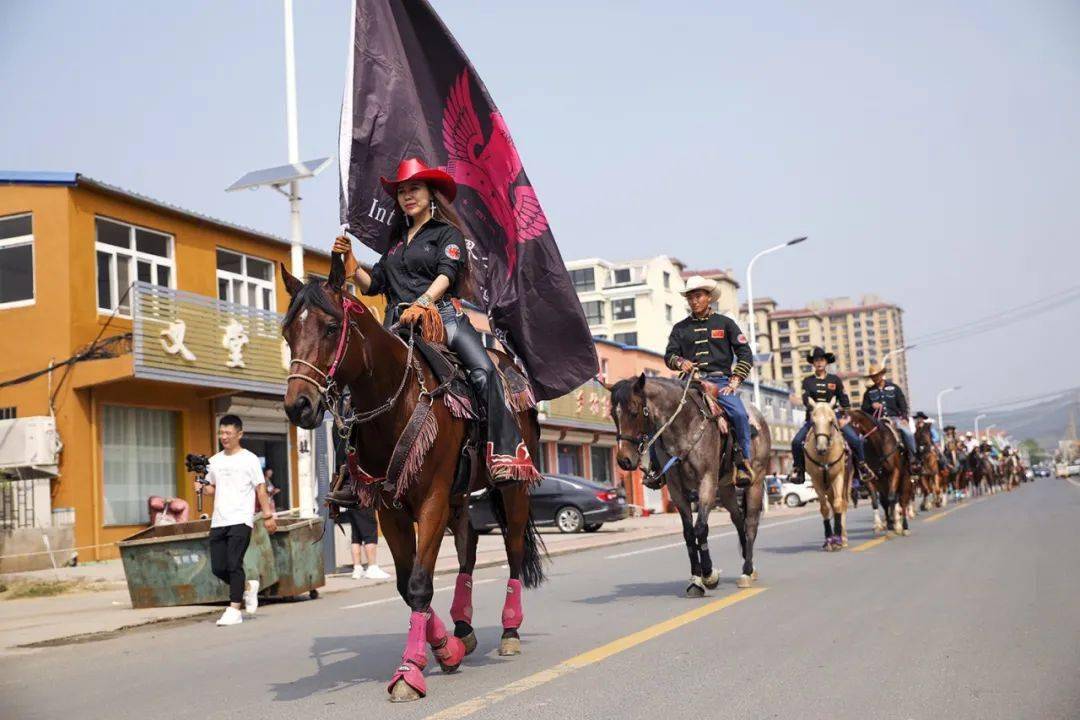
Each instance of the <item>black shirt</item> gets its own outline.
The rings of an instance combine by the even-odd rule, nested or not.
[[[890,417],[908,417],[909,411],[907,400],[902,390],[894,382],[886,381],[881,389],[872,385],[865,393],[861,405],[861,409],[869,414],[873,413],[873,403],[881,403],[884,407],[884,415]]]
[[[838,404],[841,408],[850,408],[850,401],[846,393],[842,382],[839,377],[833,374],[826,374],[824,378],[819,378],[816,374],[804,378],[802,385],[802,401],[807,408],[811,408],[811,401],[824,402],[830,402],[834,397]]]
[[[437,219],[431,219],[425,223],[408,243],[402,238],[395,244],[376,262],[370,274],[373,281],[364,295],[384,294],[387,300],[387,318],[393,317],[397,304],[412,303],[427,290],[438,275],[446,275],[450,281],[450,288],[444,297],[448,299],[454,295],[455,284],[466,252],[464,237],[456,228]]]
[[[677,369],[683,359],[691,360],[704,374],[715,374],[734,375],[744,379],[749,375],[752,365],[752,354],[748,342],[736,322],[729,317],[716,313],[712,313],[704,318],[690,316],[675,324],[671,332],[665,355],[665,362],[671,369]],[[731,363],[738,361],[733,368]]]

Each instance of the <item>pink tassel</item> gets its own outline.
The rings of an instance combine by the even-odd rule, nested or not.
[[[502,612],[502,624],[504,629],[511,629],[515,630],[519,628],[523,621],[522,594],[522,585],[520,581],[515,579],[509,579],[507,585],[506,598]]]
[[[456,579],[454,595],[450,611],[450,617],[455,622],[462,621],[471,624],[473,612],[472,597],[472,575],[459,572]]]
[[[467,398],[461,397],[449,392],[444,395],[444,403],[450,412],[452,416],[461,419],[475,419],[475,415],[472,408],[471,403]]]

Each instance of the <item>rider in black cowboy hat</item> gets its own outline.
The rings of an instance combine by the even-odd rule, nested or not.
[[[864,440],[850,423],[844,411],[850,408],[850,401],[844,389],[843,383],[838,376],[827,372],[828,365],[835,362],[835,356],[821,347],[815,347],[805,358],[814,368],[814,374],[804,378],[802,385],[802,397],[803,403],[809,411],[813,402],[829,402],[835,400],[840,410],[837,414],[841,431],[850,448],[862,478],[868,479],[874,476],[865,462],[864,449]],[[791,482],[800,483],[805,481],[804,441],[813,424],[808,415],[805,423],[792,440],[793,469]]]

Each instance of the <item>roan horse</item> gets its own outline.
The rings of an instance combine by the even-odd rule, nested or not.
[[[650,470],[649,446],[655,441],[661,459],[665,458],[667,485],[671,499],[680,515],[691,568],[691,578],[685,592],[687,597],[701,597],[719,584],[719,571],[714,569],[708,545],[708,516],[717,501],[726,508],[738,535],[743,558],[742,573],[737,582],[738,587],[749,588],[757,577],[753,554],[764,498],[764,480],[771,443],[768,426],[756,408],[750,406],[751,422],[760,429],[753,440],[751,464],[753,480],[749,488],[735,488],[733,459],[735,438],[733,432],[721,432],[721,422],[714,418],[702,395],[692,398],[688,386],[676,379],[642,376],[621,380],[611,387],[612,416],[618,433],[617,463],[625,472],[641,467],[647,474]]]
[[[923,494],[921,506],[921,511],[927,511],[934,507],[942,507],[947,503],[945,488],[946,480],[942,466],[940,453],[932,437],[930,425],[926,423],[922,423],[917,426],[915,434],[915,443],[921,466],[921,471],[918,477],[919,486]]]
[[[846,519],[847,504],[851,488],[853,469],[843,436],[840,430],[833,405],[827,402],[814,402],[810,416],[813,425],[812,430],[813,442],[809,437],[804,445],[804,456],[807,463],[807,471],[817,492],[824,528],[825,541],[822,548],[827,551],[838,551],[848,546]]]
[[[339,388],[350,388],[354,415],[338,421],[352,427],[350,470],[374,496],[382,532],[393,555],[398,590],[411,611],[406,649],[388,688],[393,701],[416,700],[427,694],[423,671],[427,662],[426,642],[445,672],[453,672],[476,644],[472,626],[471,574],[475,563],[477,534],[468,521],[466,494],[470,482],[457,492],[452,492],[470,422],[470,415],[448,397],[430,369],[415,356],[412,337],[408,342],[384,328],[368,309],[342,289],[344,274],[340,256],[334,255],[328,281],[303,283],[281,268],[285,286],[292,299],[281,329],[293,355],[284,406],[292,423],[308,429],[319,427],[327,410],[334,411]],[[533,588],[544,580],[542,544],[531,521],[529,489],[518,482],[493,489],[494,508],[503,525],[510,575],[502,614],[503,634],[499,654],[520,653],[519,629],[522,619],[521,587]],[[450,616],[456,625],[452,636],[431,607],[435,561],[448,523],[454,532],[460,566]],[[517,413],[530,454],[536,458],[539,434],[535,411]],[[406,432],[412,441],[398,442]],[[473,463],[473,480],[480,469]],[[413,423],[417,412],[424,422]]]
[[[849,411],[852,424],[865,440],[866,461],[874,474],[870,492],[876,493],[880,502],[885,507],[885,523],[882,522],[879,510],[875,506],[874,531],[878,532],[890,529],[898,535],[910,535],[908,519],[906,509],[910,504],[914,494],[907,454],[892,428],[887,426],[887,421],[876,419],[861,410],[853,409]]]

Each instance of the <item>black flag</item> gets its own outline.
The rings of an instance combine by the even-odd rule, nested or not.
[[[341,117],[339,157],[341,177],[341,218],[348,231],[381,255],[389,244],[388,227],[398,209],[380,185],[379,175],[391,176],[400,161],[415,155],[430,165],[443,165],[458,184],[457,210],[465,226],[473,278],[479,287],[473,300],[483,306],[500,341],[525,362],[537,399],[548,399],[565,394],[597,375],[597,356],[584,314],[542,208],[522,166],[506,124],[465,54],[426,0],[354,0],[352,38]]]

